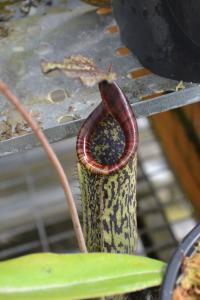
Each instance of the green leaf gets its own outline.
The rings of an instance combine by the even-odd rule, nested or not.
[[[137,291],[145,288],[159,285],[161,282],[165,265],[163,262],[143,257],[127,255],[102,253],[78,254],[53,254],[48,253],[44,254],[34,254],[0,263],[0,300],[12,299],[17,300],[56,300],[79,299],[85,299]]]

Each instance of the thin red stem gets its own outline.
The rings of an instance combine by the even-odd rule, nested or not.
[[[0,81],[0,90],[5,97],[12,103],[21,114],[24,119],[25,119],[36,135],[40,141],[43,147],[46,151],[51,162],[57,172],[65,194],[68,206],[71,216],[75,232],[79,247],[81,252],[87,252],[87,250],[80,223],[73,196],[70,188],[69,183],[63,168],[56,155],[54,151],[50,145],[46,137],[38,125],[33,119],[30,114],[20,102],[18,98],[13,94],[9,88],[4,82]]]

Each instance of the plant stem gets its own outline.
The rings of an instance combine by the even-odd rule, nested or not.
[[[66,198],[68,206],[72,220],[75,232],[79,247],[80,251],[87,252],[87,250],[83,234],[78,215],[73,197],[69,184],[69,183],[63,168],[56,155],[54,151],[50,145],[46,137],[38,125],[33,119],[30,114],[26,109],[20,102],[18,98],[14,95],[6,84],[0,80],[0,90],[5,97],[12,103],[21,114],[24,119],[25,119],[36,135],[40,141],[44,149],[45,149],[52,164],[56,170],[60,179],[61,184],[63,188]]]

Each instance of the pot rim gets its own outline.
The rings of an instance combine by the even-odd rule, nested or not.
[[[195,244],[200,238],[200,223],[194,227],[187,235],[179,245],[175,251],[175,252],[169,262],[166,270],[163,282],[161,288],[161,299],[164,300],[172,300],[172,295],[175,284],[181,268],[182,262],[184,256],[190,256],[194,253],[195,249]]]

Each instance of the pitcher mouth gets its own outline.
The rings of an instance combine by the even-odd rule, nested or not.
[[[89,116],[84,123],[79,132],[77,140],[77,151],[78,159],[87,169],[96,174],[108,175],[122,169],[135,154],[137,150],[138,140],[138,131],[136,119],[133,112],[131,107],[126,97],[116,83],[108,83],[107,81],[103,81],[99,83],[99,88],[102,99],[102,101],[99,105]],[[123,132],[125,139],[125,145],[123,153],[122,152],[121,157],[111,164],[104,164],[97,161],[93,158],[90,147],[91,139],[92,135],[100,122],[105,120],[111,115],[113,119],[117,121],[121,128]]]

